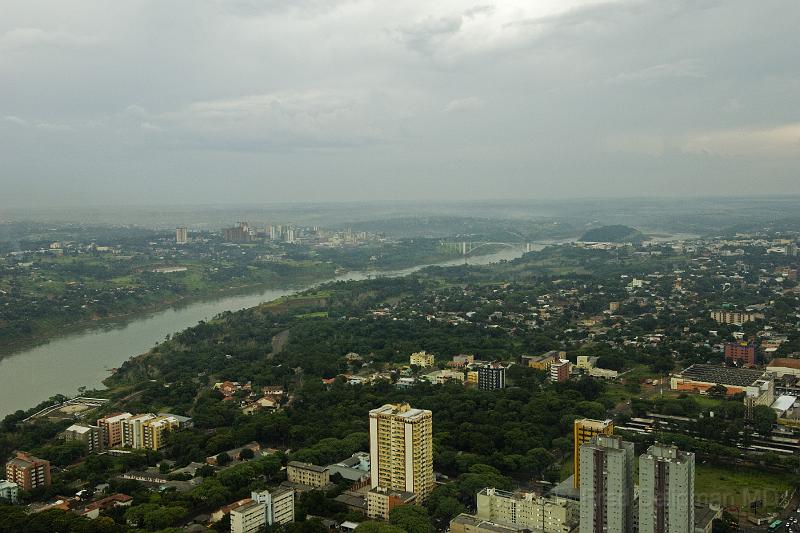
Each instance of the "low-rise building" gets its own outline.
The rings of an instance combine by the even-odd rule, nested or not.
[[[433,384],[443,384],[449,381],[457,381],[461,383],[465,382],[465,375],[463,371],[458,371],[446,369],[444,370],[438,370],[424,375],[423,378]]]
[[[717,385],[723,385],[727,390],[728,395],[746,392],[746,389],[765,376],[765,372],[759,370],[729,367],[705,364],[694,364],[677,374],[671,376],[670,384],[672,390],[688,392],[705,393],[709,389]]]
[[[287,466],[287,478],[290,482],[317,488],[324,487],[330,483],[330,473],[327,467],[315,465],[314,464],[295,461],[290,461]]]
[[[577,502],[556,496],[543,496],[532,493],[519,492],[515,493],[499,490],[495,488],[485,488],[477,494],[477,517],[488,521],[506,525],[519,526],[547,533],[568,533],[578,525],[579,517],[579,508]]]
[[[6,480],[2,479],[4,480],[0,480],[0,502],[5,501],[3,502],[17,503],[18,499],[19,487],[15,482]]]
[[[523,533],[529,531],[526,527],[500,524],[483,519],[473,515],[462,513],[450,520],[450,533]]]
[[[712,319],[719,323],[738,325],[740,326],[747,322],[758,320],[764,318],[764,314],[757,312],[740,311],[717,310],[711,311],[710,315]]]
[[[413,353],[410,357],[410,364],[415,365],[419,367],[428,367],[433,366],[435,359],[434,354],[429,354],[424,351]]]
[[[779,379],[787,375],[800,377],[800,359],[790,358],[776,358],[769,362],[767,366],[767,371],[775,374]]]
[[[134,499],[130,496],[125,494],[117,493],[93,502],[88,505],[78,512],[79,515],[91,519],[98,518],[101,512],[115,507],[130,507]]]
[[[541,355],[532,356],[526,355],[522,355],[522,363],[529,367],[544,371],[548,371],[551,365],[558,360],[566,356],[566,353],[553,350]]]
[[[389,489],[378,486],[372,489],[367,494],[367,516],[374,519],[379,519],[388,520],[391,510],[398,506],[412,503],[417,499],[414,493]]]
[[[582,356],[577,356],[575,368],[577,368],[586,374],[592,377],[604,379],[615,379],[619,376],[619,372],[615,370],[600,368],[596,365],[600,357],[580,355]]]
[[[357,452],[349,458],[334,464],[326,466],[330,475],[337,474],[350,481],[362,481],[369,477],[370,473],[370,454],[366,452]]]

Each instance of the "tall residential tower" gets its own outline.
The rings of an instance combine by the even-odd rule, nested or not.
[[[424,502],[430,494],[434,487],[432,441],[432,413],[428,410],[415,409],[405,404],[388,404],[369,412],[370,419],[371,495],[369,499],[407,499],[413,493],[415,502]],[[379,513],[384,516],[389,509],[385,505],[385,512]]]
[[[639,533],[690,533],[694,531],[694,504],[695,458],[693,453],[680,451],[676,447],[657,444],[649,447],[646,453],[639,457]]]
[[[634,445],[617,437],[600,434],[580,448],[580,464],[582,475],[580,490],[580,533],[628,533],[633,530],[633,524],[634,482],[633,478],[634,460]]]

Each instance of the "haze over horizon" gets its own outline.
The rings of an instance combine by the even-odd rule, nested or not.
[[[0,208],[40,205],[179,204],[401,200],[458,200],[526,198],[779,195],[800,193],[800,108],[800,65],[797,61],[799,3],[786,1],[618,1],[462,2],[372,2],[356,0],[278,2],[232,1],[103,3],[105,2],[5,1],[0,26]]]

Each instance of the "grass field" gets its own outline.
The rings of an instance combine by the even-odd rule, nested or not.
[[[791,474],[779,474],[738,466],[733,466],[729,469],[716,466],[697,464],[696,469],[695,497],[698,502],[719,504],[725,506],[731,506],[748,507],[751,502],[762,499],[764,506],[763,511],[776,510],[778,504],[787,490],[791,490]]]

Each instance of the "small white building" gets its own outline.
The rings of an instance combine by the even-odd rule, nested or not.
[[[13,503],[17,503],[18,499],[19,489],[17,483],[5,480],[0,480],[0,500],[4,500]]]

